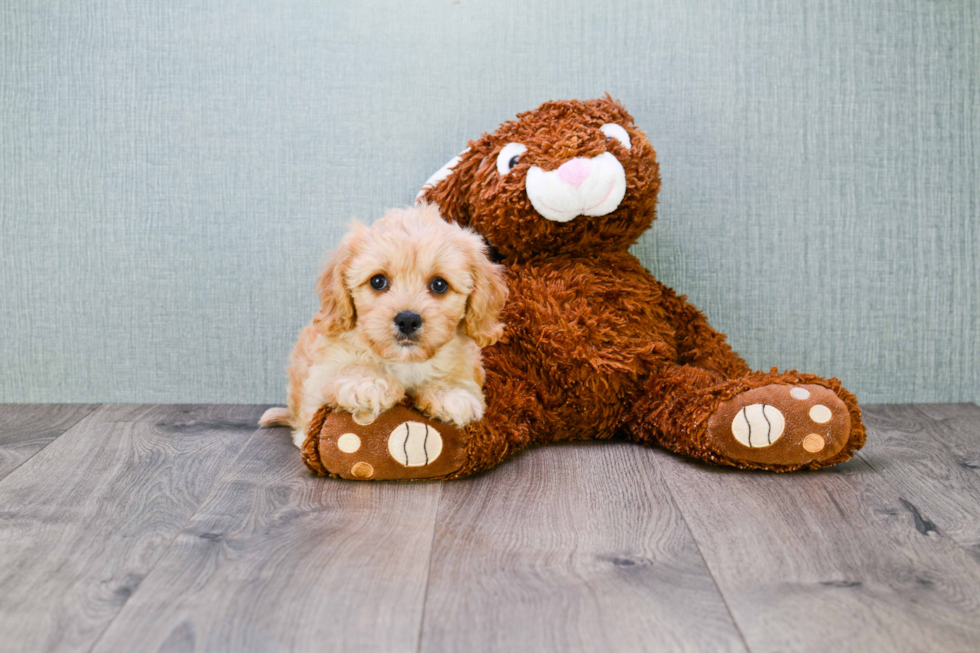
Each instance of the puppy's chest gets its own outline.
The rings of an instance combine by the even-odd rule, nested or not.
[[[431,383],[441,380],[452,373],[453,366],[462,355],[453,341],[445,346],[433,357],[426,361],[406,363],[396,362],[383,359],[371,352],[369,347],[357,336],[356,332],[350,332],[345,340],[333,343],[319,352],[314,365],[323,369],[326,379],[343,374],[345,369],[356,367],[375,370],[380,374],[396,380],[409,392]]]
[[[445,372],[430,360],[419,363],[385,363],[385,372],[404,386],[406,392],[412,392],[419,388],[436,380]]]

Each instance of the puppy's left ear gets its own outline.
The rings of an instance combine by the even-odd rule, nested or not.
[[[481,348],[494,344],[503,334],[504,326],[499,318],[508,295],[508,291],[503,266],[491,262],[488,257],[486,246],[478,235],[470,233],[473,243],[470,252],[470,264],[475,286],[468,297],[466,313],[463,320],[463,332],[474,340]]]

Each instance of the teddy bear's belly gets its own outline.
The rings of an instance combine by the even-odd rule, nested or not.
[[[610,426],[616,422],[651,371],[676,359],[676,350],[673,331],[660,303],[661,298],[655,286],[629,277],[646,275],[638,263],[634,265],[574,266],[570,269],[523,270],[511,286],[511,299],[504,315],[507,331],[506,342],[497,346],[498,352],[488,352],[487,365],[490,372],[498,355],[509,359],[507,367],[521,368],[534,385],[542,403],[543,414],[563,424],[575,421],[583,426],[581,432],[567,433],[567,437],[599,437],[612,434]]]

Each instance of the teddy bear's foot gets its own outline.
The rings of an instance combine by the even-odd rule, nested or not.
[[[309,467],[318,473],[354,480],[411,480],[444,478],[461,468],[466,460],[463,431],[455,427],[429,418],[415,410],[398,404],[382,414],[369,425],[359,425],[349,413],[337,411],[319,415],[312,423],[303,447],[303,457]]]
[[[832,389],[813,384],[786,384],[776,383],[747,390],[720,404],[709,419],[706,434],[712,448],[732,462],[777,469],[807,466],[820,466],[820,462],[832,460],[846,445],[851,432],[851,421],[847,406]]]

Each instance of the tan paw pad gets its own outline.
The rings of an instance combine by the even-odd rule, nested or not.
[[[811,433],[804,438],[802,445],[805,450],[811,453],[816,453],[822,451],[825,445],[825,439],[820,435],[815,433]]]
[[[374,473],[374,469],[373,466],[366,462],[362,461],[354,464],[351,468],[351,475],[356,478],[361,479],[367,479],[372,477]]]

